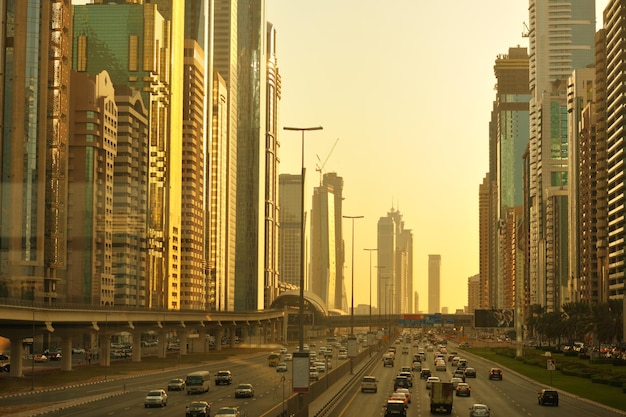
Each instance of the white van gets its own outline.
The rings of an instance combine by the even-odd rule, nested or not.
[[[209,371],[196,371],[188,374],[186,378],[186,386],[187,394],[196,393],[201,393],[208,392],[209,390],[211,375]]]

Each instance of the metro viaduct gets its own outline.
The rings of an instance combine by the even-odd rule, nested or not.
[[[49,305],[45,307],[2,304],[0,301],[0,336],[10,339],[10,376],[23,377],[23,367],[22,360],[24,339],[52,333],[61,339],[61,352],[71,352],[73,345],[72,337],[80,334],[91,333],[98,337],[100,366],[110,366],[110,336],[125,331],[131,333],[135,342],[139,343],[142,333],[153,331],[158,333],[158,355],[163,358],[166,353],[166,333],[175,331],[180,341],[180,355],[187,355],[187,340],[190,333],[197,332],[199,338],[203,341],[209,329],[216,333],[216,351],[221,349],[221,340],[225,329],[230,329],[233,335],[235,328],[263,328],[270,342],[276,342],[284,329],[285,311],[272,309],[259,311],[239,312],[162,311],[148,310],[123,310],[120,306],[107,308],[83,306],[77,308]],[[72,354],[66,354],[61,357],[60,365],[62,370],[67,371],[72,370]],[[141,349],[132,349],[132,361],[137,362],[141,361]],[[230,337],[230,344],[234,347],[234,337]],[[244,337],[249,333],[243,330]]]

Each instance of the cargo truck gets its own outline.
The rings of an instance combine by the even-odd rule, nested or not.
[[[430,408],[431,413],[442,412],[449,414],[452,412],[454,388],[452,382],[433,382],[431,387]]]

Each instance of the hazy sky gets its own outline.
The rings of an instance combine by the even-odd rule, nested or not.
[[[427,312],[427,263],[429,254],[441,254],[441,305],[452,312],[467,305],[467,278],[478,273],[478,189],[488,169],[488,128],[495,92],[494,62],[498,54],[508,54],[509,47],[528,46],[528,39],[520,36],[528,19],[528,0],[431,1],[421,0],[320,0],[313,2],[286,0],[267,0],[267,19],[277,27],[278,63],[282,77],[281,126],[323,126],[324,131],[305,133],[305,162],[309,189],[319,184],[318,159],[324,161],[335,143],[339,139],[323,170],[336,173],[344,178],[344,214],[366,216],[355,222],[355,305],[369,303],[369,253],[362,249],[376,247],[376,224],[393,206],[401,211],[406,227],[414,233],[414,289],[420,293],[419,310]],[[299,174],[301,165],[301,134],[296,132],[281,131],[281,173]],[[347,254],[345,274],[349,305],[351,290],[351,220],[343,220]],[[608,0],[597,0],[597,21],[601,23],[601,12]],[[307,191],[307,204],[310,208],[311,191]],[[376,305],[376,285],[371,298]],[[376,269],[371,269],[375,283]],[[377,265],[374,252],[372,266]]]

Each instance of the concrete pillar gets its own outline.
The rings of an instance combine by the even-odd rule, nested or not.
[[[229,342],[230,344],[229,347],[234,349],[235,345],[236,327],[234,326],[230,326],[229,329]]]
[[[276,343],[278,338],[277,326],[277,322],[276,320],[272,320],[271,323],[271,341],[272,343]]]
[[[72,371],[72,337],[67,335],[61,336],[61,371]]]
[[[179,330],[177,332],[179,339],[179,343],[180,347],[179,354],[182,355],[187,355],[187,344],[189,339],[188,338],[188,332],[185,330]]]
[[[249,344],[249,331],[250,327],[248,326],[243,326],[242,329],[242,338],[241,343],[244,344]]]
[[[142,331],[135,329],[132,333],[133,342],[132,357],[132,362],[141,362],[141,352],[142,354],[141,337]]]
[[[224,333],[223,327],[219,327],[216,329],[215,336],[215,344],[217,352],[222,350],[222,346],[221,342],[223,335],[223,331]]]
[[[199,346],[198,348],[194,342],[194,352],[195,352],[199,351],[196,349],[201,349],[204,354],[208,353],[207,352],[207,347],[209,346],[209,342],[207,338],[207,333],[206,329],[203,327],[198,329],[198,334]]]
[[[157,357],[160,358],[165,358],[166,356],[167,341],[166,339],[167,335],[166,331],[161,330],[158,334],[158,342]]]
[[[10,340],[10,377],[23,377],[23,364],[22,357],[23,353],[22,348],[22,338],[15,338]]]
[[[110,366],[110,336],[107,334],[99,334],[99,362],[101,366],[106,366],[106,367]]]

